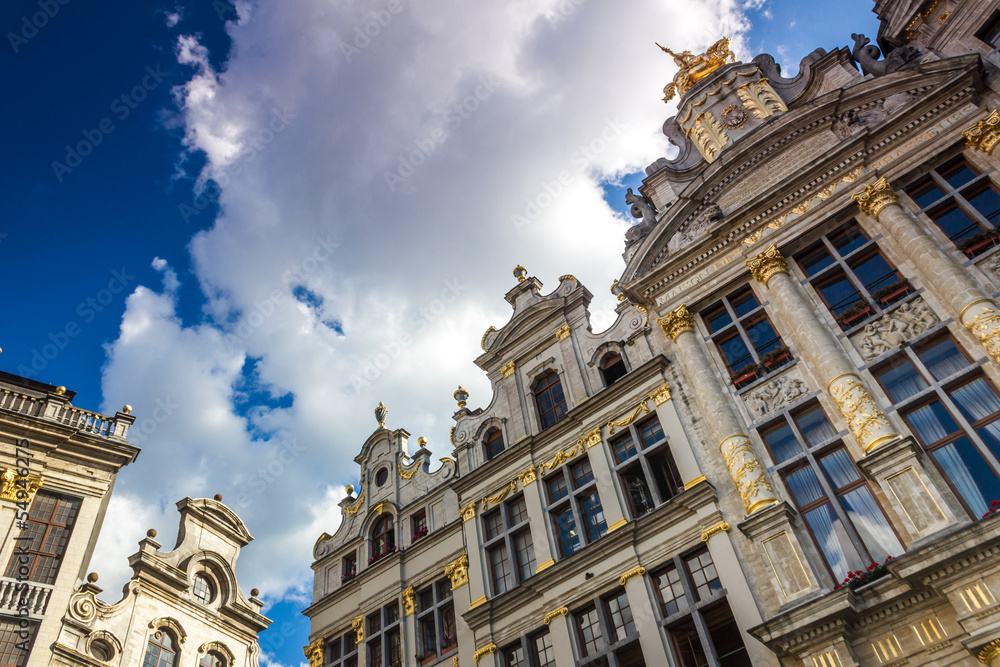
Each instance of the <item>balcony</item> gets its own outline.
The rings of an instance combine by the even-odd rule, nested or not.
[[[102,437],[109,437],[125,438],[134,418],[123,413],[113,417],[80,409],[57,397],[38,398],[22,394],[5,387],[0,387],[0,410],[8,411],[39,418],[43,420],[57,423]]]
[[[37,617],[45,614],[54,586],[27,581],[20,582],[15,579],[7,577],[0,577],[0,613],[18,614],[20,609],[28,609],[28,617]]]

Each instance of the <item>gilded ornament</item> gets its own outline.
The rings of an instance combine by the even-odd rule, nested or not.
[[[671,390],[669,382],[665,382],[660,388],[648,394],[649,398],[654,401],[655,405],[658,406],[670,400],[671,400]]]
[[[15,469],[5,469],[0,476],[1,485],[0,490],[0,499],[16,503],[30,503],[38,490],[42,487],[44,480],[42,476],[34,475],[20,476]]]
[[[538,470],[544,475],[547,468],[550,472],[560,466],[561,464],[577,455],[584,453],[584,447],[581,441],[577,441],[575,445],[568,450],[562,450],[556,453],[552,461],[539,463]]]
[[[468,566],[468,556],[464,554],[453,562],[444,567],[444,575],[450,578],[453,590],[469,583]]]
[[[471,520],[475,518],[476,514],[476,502],[473,502],[461,508],[460,511],[463,523]]]
[[[521,265],[517,265],[513,271],[513,274],[519,283],[523,282],[527,277],[527,270]]]
[[[504,500],[508,494],[516,493],[517,489],[517,479],[514,479],[507,484],[504,488],[493,496],[483,497],[481,501],[482,505],[482,510],[486,513],[490,506],[498,504]]]
[[[665,96],[664,101],[669,101],[676,92],[684,93],[694,85],[722,66],[728,61],[735,62],[735,56],[730,47],[730,42],[729,38],[723,38],[708,48],[704,54],[696,55],[687,50],[677,53],[657,43],[658,47],[667,54],[671,55],[680,70],[675,76],[673,82],[664,89]]]
[[[996,658],[1000,655],[1000,638],[985,645],[978,653],[977,657],[980,662],[988,665]]]
[[[487,597],[484,595],[470,604],[470,610],[475,608],[483,604],[487,601]]]
[[[344,507],[344,512],[347,514],[354,514],[358,512],[362,505],[364,501],[366,492],[366,487],[362,485],[362,490],[356,503],[349,507]]]
[[[537,478],[536,467],[532,465],[524,471],[518,474],[518,479],[522,487],[525,487],[535,482]]]
[[[728,532],[731,530],[731,526],[728,522],[722,521],[701,532],[701,541],[706,542],[714,535],[721,532]]]
[[[320,667],[324,664],[323,655],[323,648],[324,642],[323,638],[320,638],[303,648],[305,656],[309,661],[309,667]]]
[[[725,128],[729,130],[738,129],[742,127],[747,119],[747,112],[745,108],[739,105],[732,104],[724,108],[722,115],[722,121]]]
[[[514,374],[515,370],[515,361],[511,361],[501,367],[501,371],[503,378],[509,378]]]
[[[575,286],[579,286],[579,282],[576,277],[570,274],[567,274],[559,277],[559,281],[561,282],[569,280],[573,281]]]
[[[569,324],[565,324],[555,331],[555,336],[558,341],[563,341],[571,337],[571,329]]]
[[[496,327],[490,326],[487,330],[483,335],[481,341],[481,347],[485,353],[487,351],[486,344],[486,340],[488,336],[492,333],[497,331]]]
[[[356,632],[356,644],[361,644],[364,640],[364,616],[359,616],[351,619],[351,624],[352,630]]]
[[[469,395],[467,391],[460,385],[459,385],[458,389],[454,392],[453,397],[456,401],[459,408],[465,408],[467,404],[467,400]]]
[[[602,443],[601,428],[598,426],[582,438],[580,442],[588,449],[593,447]]]
[[[788,274],[788,267],[787,262],[774,244],[755,257],[746,261],[746,265],[750,268],[751,273],[756,280],[767,286],[768,281],[774,276],[781,273]]]
[[[648,413],[648,409],[645,398],[638,405],[630,415],[618,421],[610,421],[606,424],[609,430],[609,435],[613,435],[615,432],[615,426],[624,427],[630,425],[640,413]]]
[[[751,446],[749,438],[741,433],[727,437],[720,444],[720,450],[723,454],[725,462],[743,503],[745,510],[748,515],[766,506],[778,501],[768,494],[773,491],[764,471]]]
[[[866,389],[858,376],[850,373],[836,377],[830,382],[828,390],[836,402],[841,413],[845,419],[852,434],[866,453],[899,437],[893,430],[885,415],[877,405],[874,399]]]
[[[695,331],[694,322],[694,317],[688,310],[684,303],[674,310],[669,312],[666,316],[658,319],[657,321],[661,326],[665,334],[676,342],[677,337],[683,333]]]
[[[416,473],[419,468],[419,466],[414,467],[412,470],[408,471],[404,470],[403,466],[401,461],[397,461],[397,467],[399,475],[402,479],[407,480],[411,479]]]
[[[555,563],[554,559],[550,558],[537,566],[536,570],[536,574],[541,572],[546,569],[554,565]]]
[[[646,574],[646,569],[642,566],[638,566],[623,574],[619,578],[619,584],[623,586],[630,580],[632,579]]]
[[[960,316],[960,320],[971,333],[978,338],[992,359],[1000,364],[1000,312],[993,301],[988,299],[982,299],[964,308]]]
[[[887,206],[894,204],[898,205],[898,197],[884,176],[862,190],[852,195],[852,199],[856,202],[861,211],[877,220],[880,212]]]
[[[545,614],[543,621],[545,625],[549,625],[556,618],[563,616],[568,616],[569,612],[568,607],[563,606]]]
[[[489,654],[495,653],[499,650],[495,644],[491,643],[481,648],[475,652],[473,656],[474,660],[478,663],[481,658]]]
[[[402,592],[402,596],[404,612],[404,616],[410,616],[416,612],[415,588],[411,585]],[[311,664],[310,667],[314,667]]]
[[[381,401],[374,412],[375,416],[380,428],[384,428],[388,412],[387,409]]]
[[[730,141],[730,137],[721,124],[710,111],[706,111],[696,118],[693,124],[686,132],[688,136],[695,144],[707,162],[711,163],[719,153]]]
[[[607,527],[607,533],[609,534],[627,525],[627,520],[624,518],[622,518]]]
[[[749,111],[758,119],[762,119],[779,112],[788,111],[787,106],[770,85],[768,79],[761,79],[738,87],[737,95]]]
[[[683,487],[685,491],[693,487],[702,482],[707,482],[707,478],[703,475],[699,475],[699,476],[685,483]]]
[[[633,304],[635,308],[641,311],[644,317],[643,325],[644,329],[648,324],[649,317],[647,309],[643,306],[638,304]]]

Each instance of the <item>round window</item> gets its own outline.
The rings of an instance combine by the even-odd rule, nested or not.
[[[388,473],[388,468],[382,467],[376,474],[375,482],[377,486],[383,486],[387,482],[389,471]]]
[[[90,653],[98,660],[104,662],[110,661],[114,656],[114,648],[106,641],[102,639],[96,639],[90,643]]]
[[[196,574],[192,586],[192,592],[196,598],[205,604],[210,603],[214,596],[214,590],[211,581],[204,574]]]

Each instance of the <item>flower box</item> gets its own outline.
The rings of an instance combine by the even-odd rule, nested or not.
[[[756,364],[749,364],[737,371],[736,371],[732,379],[733,385],[738,389],[749,384],[755,380],[756,380],[760,373],[760,367]]]
[[[368,558],[368,564],[370,565],[375,563],[387,556],[392,554],[396,552],[396,546],[391,546],[381,552],[374,554]]]
[[[859,588],[875,581],[889,574],[888,567],[889,562],[892,560],[892,556],[888,556],[884,563],[871,563],[865,570],[851,571],[841,584],[834,585],[834,591],[846,587],[853,591]]]
[[[990,508],[985,512],[981,518],[985,519],[996,514],[1000,513],[1000,500],[993,500],[990,505]]]
[[[438,656],[435,652],[427,652],[429,653],[415,655],[416,659],[421,666],[430,664],[437,660]]]
[[[995,232],[983,232],[976,234],[962,242],[959,247],[969,258],[973,258],[988,249],[996,245],[998,240]]]
[[[449,634],[444,637],[442,644],[442,653],[445,653],[457,647],[457,634]]]
[[[864,301],[862,306],[860,301],[858,306],[853,306],[846,311],[838,318],[838,322],[843,329],[848,329],[865,320],[873,314],[872,306]]]
[[[873,297],[877,298],[879,302],[882,306],[887,306],[902,298],[911,292],[912,288],[907,280],[902,280],[893,283],[877,290],[873,293]]]
[[[356,572],[350,572],[341,575],[341,583],[344,584],[348,583],[353,580],[356,576]]]
[[[769,372],[789,362],[792,358],[791,352],[789,348],[782,346],[771,351],[764,355],[762,359],[762,364],[765,370]]]
[[[415,542],[427,535],[429,531],[427,527],[423,527],[413,534],[412,539],[411,537],[411,542]]]

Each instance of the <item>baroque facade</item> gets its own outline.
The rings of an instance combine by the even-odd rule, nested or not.
[[[878,46],[855,34],[852,47],[810,53],[787,79],[769,55],[738,63],[723,39],[702,55],[668,50],[681,71],[663,92],[678,108],[662,129],[679,151],[648,166],[642,186],[626,198],[638,222],[626,234],[625,269],[611,290],[619,297],[617,323],[599,334],[589,327],[590,292],[569,274],[549,293],[520,266],[506,298],[514,311],[508,324],[486,331],[477,363],[491,380],[494,396],[487,407],[470,409],[460,387],[450,456],[433,466],[425,442],[410,456],[407,431],[386,429],[386,410],[358,456],[362,484],[343,501],[340,528],[316,541],[309,658],[311,667],[430,664],[551,667],[606,665],[736,666],[1000,665],[1000,306],[1000,207],[998,83],[1000,12],[996,2],[877,0]]]

